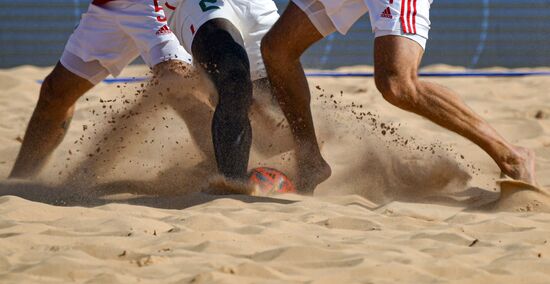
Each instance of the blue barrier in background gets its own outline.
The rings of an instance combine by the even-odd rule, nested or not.
[[[550,66],[550,0],[435,0],[431,9],[432,28],[423,62],[423,66],[440,63],[475,68],[495,66],[510,67],[529,67]],[[81,13],[87,10],[90,0],[0,0],[0,68],[29,64],[43,66],[53,65],[58,59],[68,37],[79,20]],[[346,37],[339,34],[331,35],[311,48],[303,58],[304,66],[317,69],[330,69],[341,66],[362,65],[372,65],[372,53],[373,37],[367,15],[359,20]],[[283,9],[287,2],[276,0],[277,5]]]

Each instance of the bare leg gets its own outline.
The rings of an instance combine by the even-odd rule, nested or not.
[[[417,76],[419,64],[423,54],[422,48],[415,42],[407,38],[398,36],[384,36],[375,39],[375,81],[377,87],[387,101],[398,107],[425,117],[437,124],[461,135],[475,143],[490,155],[504,173],[512,178],[535,184],[534,153],[529,150],[509,143],[478,115],[465,105],[455,93],[437,84],[418,80]]]
[[[296,151],[298,163],[298,175],[297,188],[304,192],[312,192],[318,184],[327,179],[331,174],[331,169],[321,155],[316,136],[310,106],[311,97],[309,87],[299,58],[308,47],[323,38],[306,16],[296,5],[290,2],[284,13],[262,40],[262,54],[269,78],[275,95],[290,125],[296,144]]]
[[[69,126],[74,110],[74,104],[79,97],[94,86],[92,83],[72,73],[58,63],[52,72],[47,76],[42,85],[39,99],[28,126],[25,134],[21,149],[9,178],[29,178],[35,176],[42,169],[50,155],[61,142]]]

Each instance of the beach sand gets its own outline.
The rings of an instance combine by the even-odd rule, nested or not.
[[[215,171],[209,156],[209,122],[196,113],[209,115],[208,98],[190,99],[174,93],[179,87],[156,90],[161,96],[141,92],[141,83],[119,84],[100,84],[78,102],[76,113],[67,135],[38,179],[34,181],[5,180],[17,154],[24,131],[37,99],[41,80],[50,69],[24,66],[0,71],[0,283],[9,283],[444,283],[548,283],[550,276],[550,197],[544,192],[550,185],[550,77],[490,78],[428,78],[458,92],[467,103],[513,143],[534,149],[537,155],[538,182],[543,192],[505,182],[499,186],[500,172],[492,160],[473,144],[415,115],[400,110],[385,102],[376,90],[372,78],[310,78],[313,110],[322,151],[333,169],[333,176],[317,188],[314,196],[283,195],[269,197],[208,195],[200,192]],[[279,112],[266,114],[275,128],[264,127],[261,111],[256,109],[253,118],[255,141],[250,166],[269,166],[281,169],[293,177],[293,157],[287,128]],[[186,119],[198,128],[199,143],[193,142],[181,117],[190,114]],[[130,66],[122,76],[143,76],[147,69],[142,66]],[[429,66],[425,71],[461,71],[457,66]],[[372,71],[371,67],[352,67],[340,71]]]

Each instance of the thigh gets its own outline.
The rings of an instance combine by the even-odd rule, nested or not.
[[[48,77],[51,84],[51,88],[55,91],[51,95],[62,97],[72,102],[76,101],[76,100],[95,85],[87,79],[74,72],[70,69],[65,66],[60,62],[58,62]]]
[[[308,48],[316,42],[320,40],[324,37],[316,27],[304,11],[301,10],[297,5],[292,2],[290,2],[281,16],[272,27],[267,34],[268,40],[262,44],[267,44],[268,49],[263,51],[268,53],[270,52],[269,48],[277,47],[279,49],[281,48],[287,51],[287,53],[295,56],[299,56]]]

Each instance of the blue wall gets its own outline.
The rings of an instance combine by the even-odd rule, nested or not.
[[[474,68],[494,66],[513,67],[525,67],[550,66],[550,0],[434,0],[431,16],[432,28],[423,64],[443,63]],[[87,9],[89,0],[0,0],[0,67],[10,67],[24,64],[43,65],[52,65],[57,61],[67,38],[78,21],[80,14]],[[331,68],[342,66],[372,64],[372,36],[368,17],[364,17],[357,23],[346,37],[338,34],[332,35],[313,47],[303,59],[304,65],[311,68]],[[283,9],[287,1],[276,1]]]

